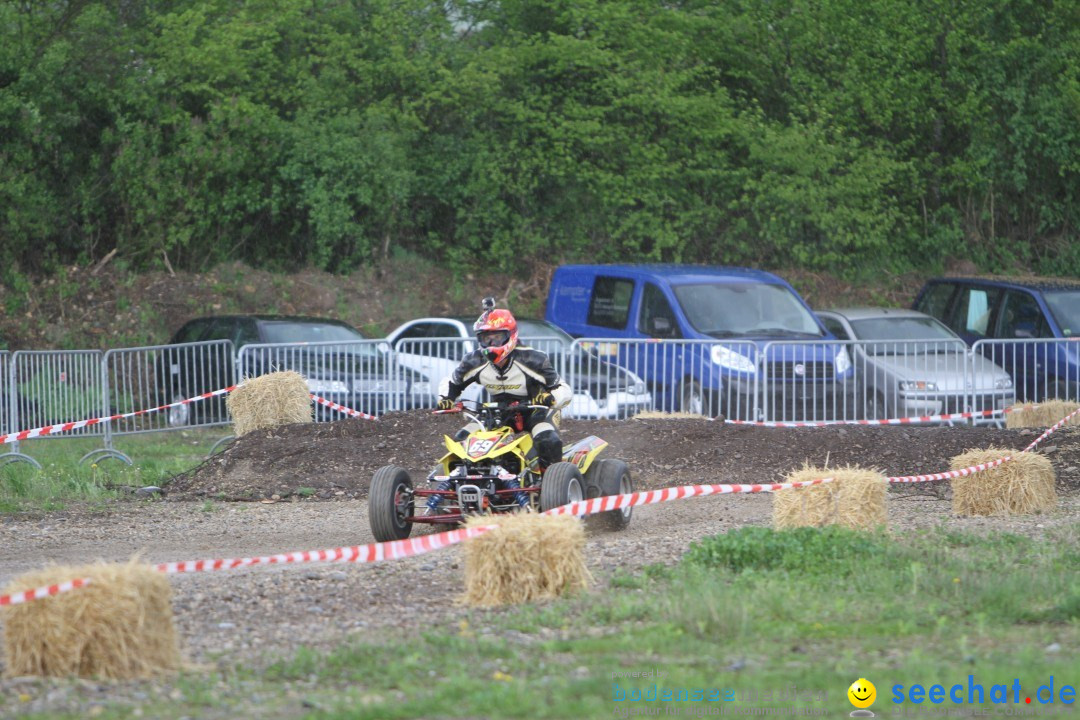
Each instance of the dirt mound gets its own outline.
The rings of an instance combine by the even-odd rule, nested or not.
[[[948,470],[949,459],[970,449],[997,446],[1021,449],[1037,436],[1035,430],[976,427],[882,427],[836,426],[821,428],[778,429],[728,425],[695,419],[653,419],[622,421],[563,421],[562,434],[567,444],[592,433],[610,442],[605,452],[628,461],[639,489],[703,483],[773,483],[805,462],[820,466],[858,465],[894,475],[923,474]],[[460,416],[436,416],[424,411],[389,414],[376,421],[353,419],[317,425],[292,425],[248,434],[198,468],[174,479],[167,487],[170,498],[192,499],[255,500],[274,498],[348,499],[366,497],[369,480],[377,468],[391,463],[407,468],[415,478],[425,476],[443,451],[442,434],[451,434],[464,423]],[[1060,487],[1068,490],[1080,484],[1080,428],[1066,428],[1053,435],[1042,447],[1055,466]]]

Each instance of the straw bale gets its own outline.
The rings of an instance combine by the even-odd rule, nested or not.
[[[1006,413],[1006,428],[1046,428],[1055,424],[1080,407],[1079,403],[1057,400],[1051,400],[1036,404],[1023,404],[1013,406],[1010,412]],[[1080,425],[1080,414],[1069,421],[1066,426]]]
[[[498,528],[465,542],[465,594],[459,599],[463,604],[485,607],[553,599],[565,593],[586,588],[592,579],[584,560],[585,533],[580,519],[567,515],[550,516],[530,513],[471,517],[466,525],[498,524]]]
[[[171,608],[172,588],[166,575],[134,560],[126,564],[101,563],[79,567],[53,566],[19,576],[4,590],[4,594],[55,584],[82,577],[92,578],[88,585],[59,595],[3,608],[5,672],[9,676],[71,676],[122,679],[144,678],[170,673],[179,669],[181,661]]]
[[[234,435],[241,436],[255,430],[275,427],[286,424],[313,422],[312,402],[306,380],[296,371],[281,371],[246,379],[242,385],[228,395],[226,403],[234,425]]]
[[[1019,452],[1005,448],[991,447],[984,450],[971,450],[951,459],[950,469],[957,470],[993,461],[1011,455],[1013,459],[997,467],[967,476],[953,478],[951,482],[953,494],[953,512],[958,515],[998,516],[1032,514],[1054,508],[1057,503],[1054,468],[1048,458],[1035,452]]]
[[[857,529],[872,529],[886,524],[885,502],[887,487],[886,477],[875,471],[853,466],[831,469],[816,468],[805,464],[802,468],[789,474],[783,482],[801,482],[830,477],[835,478],[832,482],[807,487],[787,489],[773,493],[773,525],[777,530],[795,527],[837,525]]]

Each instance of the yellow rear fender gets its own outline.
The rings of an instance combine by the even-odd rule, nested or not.
[[[564,450],[563,461],[574,463],[580,470],[584,474],[602,450],[608,446],[607,442],[596,436],[589,436],[580,440]]]

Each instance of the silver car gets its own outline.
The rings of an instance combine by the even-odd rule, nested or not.
[[[840,339],[852,341],[852,357],[856,375],[853,408],[867,419],[885,419],[995,410],[1001,410],[1014,403],[1015,395],[1011,378],[1001,367],[982,356],[971,352],[959,336],[935,318],[914,310],[874,308],[848,308],[817,312],[826,328]],[[975,417],[977,423],[1000,423],[1000,416]]]

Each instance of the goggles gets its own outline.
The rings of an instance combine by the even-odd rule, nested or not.
[[[510,332],[507,330],[493,330],[491,331],[483,331],[478,334],[478,341],[481,346],[487,348],[498,347],[507,344],[510,339]]]

